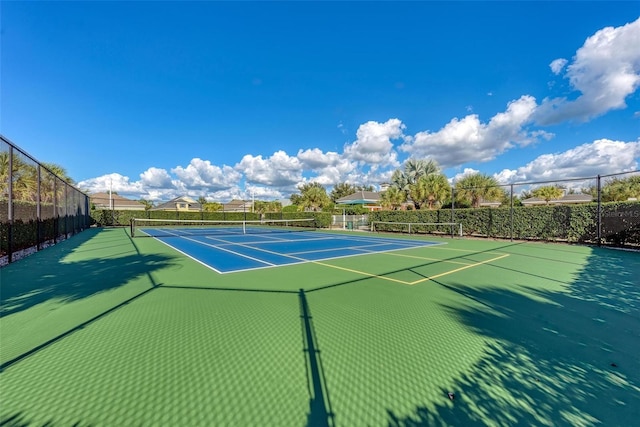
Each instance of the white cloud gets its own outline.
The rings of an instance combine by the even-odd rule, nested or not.
[[[397,154],[394,150],[392,140],[402,138],[405,126],[399,119],[395,118],[383,123],[370,121],[359,126],[356,135],[357,139],[352,143],[345,146],[344,153],[348,159],[369,164],[378,164],[383,165],[398,166]]]
[[[568,62],[569,61],[563,58],[558,58],[560,59],[556,59],[550,63],[550,67],[553,73],[557,75],[562,71]]]
[[[283,151],[277,151],[269,158],[265,159],[261,156],[245,155],[239,163],[235,167],[236,170],[244,174],[247,180],[251,183],[280,187],[294,185],[302,180],[302,164],[298,158],[289,156]]]
[[[152,167],[146,171],[141,174],[140,173],[141,183],[144,187],[159,188],[168,187],[172,186],[172,181],[171,177],[168,172],[164,169]]]
[[[209,160],[203,160],[199,158],[194,158],[186,168],[179,166],[171,170],[179,179],[182,184],[188,189],[219,190],[227,188],[237,183],[242,178],[241,174],[236,171],[231,167],[225,165],[222,167],[212,165]]]
[[[640,156],[640,140],[632,142],[615,141],[607,139],[601,139],[593,142],[584,144],[560,153],[542,155],[526,165],[514,170],[506,169],[494,175],[501,183],[556,180],[589,177],[636,170]]]
[[[637,90],[640,85],[640,19],[620,27],[607,27],[600,30],[586,40],[583,46],[577,51],[572,63],[567,67],[565,77],[569,79],[571,87],[580,93],[576,100],[570,100],[564,97],[543,100],[536,114],[536,122],[542,125],[554,124],[567,120],[575,120],[586,121],[614,109],[626,108],[625,99]]]
[[[131,182],[129,177],[116,173],[113,173],[85,180],[78,183],[78,187],[84,189],[90,194],[100,192],[108,192],[110,191],[118,193],[119,195],[126,196],[132,194],[137,194],[144,191],[143,186],[141,182]]]
[[[250,185],[245,189],[244,199],[252,199],[265,201],[270,200],[276,200],[280,199],[285,198],[282,192],[276,189],[269,187]]]
[[[480,172],[481,171],[471,168],[465,168],[462,172],[455,175],[454,177],[449,179],[449,183],[453,185],[454,184],[461,179],[467,176],[475,174]]]
[[[337,152],[329,152],[325,153],[321,150],[317,148],[313,149],[301,150],[298,151],[297,157],[302,163],[304,168],[316,170],[337,165],[345,161]]]
[[[495,115],[488,123],[481,123],[477,114],[469,115],[461,119],[454,118],[438,132],[432,132],[426,131],[417,133],[412,140],[404,143],[400,148],[415,157],[432,157],[444,167],[454,166],[469,162],[483,162],[488,161],[516,145],[523,146],[535,141],[540,136],[548,137],[552,134],[529,133],[523,128],[529,122],[536,108],[535,98],[526,95],[509,103],[506,111]]]
[[[348,159],[334,152],[323,153],[320,149],[316,149],[299,150],[297,156],[305,170],[311,170],[318,174],[312,180],[326,186],[332,186],[339,182],[344,182],[349,174],[357,168],[357,162]]]

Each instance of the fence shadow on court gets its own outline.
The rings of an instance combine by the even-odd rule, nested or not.
[[[101,257],[97,256],[77,261],[61,262],[63,247],[49,248],[47,253],[43,252],[34,255],[29,259],[5,268],[2,272],[2,296],[0,300],[0,317],[7,316],[30,308],[38,304],[54,299],[62,302],[78,300],[125,285],[135,278],[142,276],[150,277],[151,272],[165,267],[171,263],[171,257],[163,255],[142,255],[138,253],[131,253],[131,247],[127,245],[122,245],[124,256]],[[74,241],[76,245],[87,241]],[[93,236],[86,232],[89,239]],[[74,238],[79,238],[82,234]]]
[[[469,328],[488,339],[486,354],[472,369],[471,373],[461,376],[451,387],[457,398],[451,402],[446,396],[447,390],[442,390],[443,402],[437,405],[435,411],[426,407],[416,407],[411,415],[402,417],[388,409],[388,424],[392,426],[499,425],[633,425],[640,416],[640,372],[636,369],[640,352],[640,320],[639,316],[640,290],[637,281],[637,273],[640,269],[640,257],[636,254],[595,249],[584,269],[578,274],[567,292],[554,292],[529,288],[526,283],[514,283],[522,292],[473,287],[460,283],[433,281],[474,301],[465,308],[444,307]]]

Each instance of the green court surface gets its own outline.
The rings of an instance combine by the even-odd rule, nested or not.
[[[630,426],[640,419],[640,253],[582,246],[501,241],[427,238],[442,245],[221,275],[153,239],[131,239],[126,229],[91,229],[0,270],[0,425],[19,426],[413,426]]]

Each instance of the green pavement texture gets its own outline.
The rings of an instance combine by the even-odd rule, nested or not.
[[[227,274],[219,274],[152,238],[131,238],[125,228],[93,228],[0,269],[0,425],[15,426],[451,426],[629,426],[640,420],[640,253],[577,245],[422,237],[442,245]]]

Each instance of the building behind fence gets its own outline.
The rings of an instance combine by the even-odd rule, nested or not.
[[[4,137],[0,135],[0,265],[8,264],[27,252],[36,251],[62,240],[89,227],[90,221],[88,196],[70,184]]]

